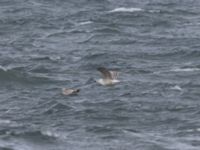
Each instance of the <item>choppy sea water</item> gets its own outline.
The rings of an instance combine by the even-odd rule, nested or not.
[[[200,150],[200,145],[200,41],[200,1],[195,0],[85,0],[1,0],[0,5],[0,137],[0,149],[5,150],[132,150]],[[103,87],[94,81],[101,77],[96,68],[100,66],[119,70],[121,83],[115,86]],[[62,96],[61,89],[65,87],[80,88],[80,94],[73,96]]]

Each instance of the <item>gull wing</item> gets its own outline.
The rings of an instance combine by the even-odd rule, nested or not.
[[[119,74],[119,72],[115,71],[110,71],[110,72],[112,79],[117,79]]]
[[[110,71],[103,67],[100,67],[96,69],[100,72],[102,73],[100,74],[102,74],[104,79],[112,79],[112,75]]]

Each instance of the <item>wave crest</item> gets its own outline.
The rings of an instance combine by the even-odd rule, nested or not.
[[[38,84],[43,83],[48,83],[53,81],[54,82],[52,79],[45,75],[40,74],[38,75],[34,75],[30,73],[28,73],[24,70],[27,70],[23,67],[14,67],[12,68],[8,67],[4,67],[0,66],[0,81],[4,81],[6,82],[13,81],[23,83],[36,84],[34,83]]]
[[[144,10],[140,8],[136,8],[130,7],[132,8],[119,7],[120,8],[116,8],[114,9],[109,11],[110,13],[119,12],[136,12]]]
[[[200,68],[175,68],[170,71],[177,72],[189,72],[200,71]]]

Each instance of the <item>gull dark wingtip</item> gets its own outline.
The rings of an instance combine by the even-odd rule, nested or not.
[[[99,71],[106,68],[102,67],[98,67],[97,70]]]
[[[98,67],[97,70],[101,72],[106,71],[107,71],[109,70],[104,67]]]
[[[76,89],[76,92],[80,92],[80,89]]]

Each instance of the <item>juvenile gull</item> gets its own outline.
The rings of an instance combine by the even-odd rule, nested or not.
[[[72,95],[76,94],[81,90],[79,89],[71,89],[63,88],[62,90],[62,94],[65,95]]]
[[[102,72],[100,73],[104,76],[102,77],[104,78],[96,80],[99,84],[104,85],[113,85],[120,82],[118,79],[117,81],[117,79],[119,72],[115,71],[110,71],[107,69],[103,67],[100,67],[96,69],[100,72]]]

